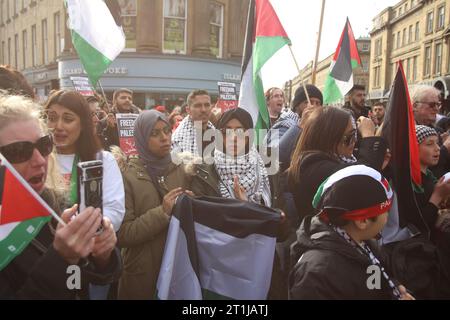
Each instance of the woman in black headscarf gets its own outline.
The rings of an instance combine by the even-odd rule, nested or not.
[[[122,249],[124,264],[124,272],[119,284],[119,299],[150,299],[154,296],[157,279],[162,259],[171,212],[177,196],[184,192],[191,193],[184,190],[188,183],[183,168],[172,163],[170,154],[171,148],[171,127],[164,114],[154,110],[144,112],[136,119],[134,135],[139,158],[131,159],[123,174],[125,190],[125,202],[126,212],[124,220],[118,234],[119,244]]]
[[[191,184],[191,190],[198,196],[202,195],[236,199],[274,208],[281,208],[280,204],[277,198],[277,175],[269,176],[262,158],[253,144],[252,139],[253,120],[250,114],[242,108],[227,110],[218,121],[216,127],[219,131],[215,138],[214,163],[197,165],[194,174]],[[281,272],[277,254],[274,263],[274,269],[272,275],[272,282],[268,297],[270,299],[287,299],[287,287]],[[278,241],[284,241],[287,235],[288,227],[283,216],[278,232]]]
[[[253,121],[251,116],[248,112],[241,108],[227,110],[218,121],[217,128],[220,132],[216,136],[213,163],[198,165],[196,168],[195,176],[192,182],[192,189],[196,195],[204,195],[238,199],[272,207],[272,195],[270,187],[269,178],[262,158],[252,144],[250,131],[253,129]]]

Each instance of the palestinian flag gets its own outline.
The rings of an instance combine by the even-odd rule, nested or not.
[[[347,19],[346,24],[331,64],[329,74],[326,80],[325,87],[323,92],[324,96],[324,105],[329,105],[344,100],[345,95],[354,87],[353,70],[362,65],[357,46],[349,20]]]
[[[70,20],[70,27],[72,38],[72,42],[87,73],[91,83],[95,87],[99,79],[108,67],[122,51],[125,47],[125,36],[121,25],[120,18],[119,7],[116,0],[112,1],[94,0],[65,0],[65,2]]]
[[[51,219],[51,209],[23,179],[7,161],[1,157],[0,174],[0,270],[4,269],[8,264],[24,250],[40,231],[43,226]]]
[[[419,148],[416,136],[415,123],[409,92],[402,63],[399,62],[398,70],[393,84],[391,90],[390,97],[383,126],[383,136],[387,139],[391,155],[390,165],[392,174],[393,185],[398,197],[398,206],[401,226],[404,227],[410,222],[423,231],[427,231],[428,228],[423,220],[421,213],[416,201],[414,189],[420,193],[422,186],[422,182],[419,157]]]
[[[280,214],[274,210],[247,202],[231,199],[205,197],[193,199],[184,195],[179,197],[173,212],[169,227],[163,259],[157,284],[157,298],[163,300],[204,300],[234,299],[257,300],[266,299],[270,285],[276,240],[276,233],[280,220]]]
[[[269,0],[250,0],[246,36],[243,59],[239,106],[249,112],[252,116],[258,139],[264,138],[259,136],[259,129],[268,129],[270,125],[269,115],[264,94],[264,89],[261,77],[261,69],[276,52],[286,45],[291,44],[289,39]]]

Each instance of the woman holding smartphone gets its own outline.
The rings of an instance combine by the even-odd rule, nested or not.
[[[75,216],[76,206],[64,211],[58,192],[49,186],[49,177],[56,175],[49,165],[49,157],[53,149],[52,137],[47,131],[39,118],[40,106],[30,100],[20,96],[3,96],[0,92],[0,152],[31,187],[62,218],[66,225],[57,224],[56,220],[52,220],[42,228],[34,240],[0,272],[0,299],[74,299],[87,298],[89,284],[105,285],[114,281],[120,274],[120,256],[115,247],[117,239],[111,224],[107,218],[103,218],[104,232],[96,237],[95,233],[102,221],[100,209],[87,208]],[[81,273],[81,290],[71,290],[67,287],[68,269],[72,265],[79,265]],[[9,187],[0,185],[0,189]],[[90,260],[84,260],[90,255]]]
[[[117,164],[113,156],[108,152],[102,151],[98,138],[95,133],[94,119],[98,115],[91,111],[87,102],[83,96],[77,92],[60,90],[54,93],[49,99],[45,107],[48,127],[53,133],[54,140],[56,147],[56,159],[66,183],[66,190],[68,194],[68,201],[70,205],[78,203],[78,193],[77,182],[78,178],[77,167],[80,162],[99,160],[103,161],[103,215],[111,220],[115,231],[117,232],[122,222],[125,213],[124,200],[124,189],[121,174]]]

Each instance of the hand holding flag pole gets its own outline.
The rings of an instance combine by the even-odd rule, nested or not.
[[[307,90],[306,85],[303,78],[303,74],[300,69],[297,61],[294,54],[292,49],[292,45],[290,43],[288,46],[293,59],[296,66],[298,72],[300,76],[300,79],[306,95],[307,100],[309,105],[311,105],[311,103],[308,91]]]
[[[32,188],[6,159],[0,152],[0,164],[6,167],[15,177],[40,204],[58,221],[61,225],[66,226],[66,224],[59,215],[55,213],[53,209],[38,195],[36,191]]]

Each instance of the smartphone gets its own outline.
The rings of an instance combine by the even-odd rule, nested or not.
[[[99,160],[95,160],[97,161],[80,162],[77,167],[78,173],[78,194],[79,204],[78,208],[79,212],[89,207],[98,208],[103,211],[103,162]],[[103,229],[103,224],[97,232],[100,233]]]

